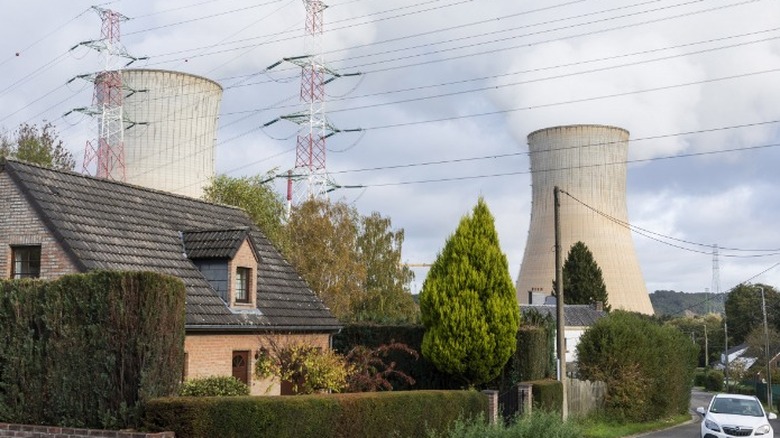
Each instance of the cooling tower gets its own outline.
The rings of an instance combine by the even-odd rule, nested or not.
[[[572,195],[560,194],[561,241],[564,262],[572,245],[581,240],[591,251],[602,272],[608,295],[608,301],[613,309],[622,309],[648,314],[654,313],[637,259],[630,230],[624,225],[628,223],[626,203],[626,163],[628,151],[628,131],[615,127],[594,125],[573,125],[538,130],[528,135],[532,181],[532,204],[530,226],[524,255],[517,282],[518,303],[528,303],[532,295],[550,295],[555,276],[554,233],[554,208],[553,193],[555,185]]]
[[[208,184],[215,171],[215,148],[217,121],[222,93],[222,87],[215,82],[205,78],[179,72],[141,69],[129,69],[122,72],[122,83],[127,92],[124,102],[124,118],[127,126],[124,136],[124,151],[127,182],[138,185],[197,198],[203,194],[203,187]]]

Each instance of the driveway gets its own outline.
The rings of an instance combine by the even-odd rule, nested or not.
[[[694,389],[691,395],[691,403],[690,412],[692,417],[692,421],[679,426],[660,431],[639,435],[636,437],[651,438],[690,438],[699,436],[701,416],[694,410],[698,407],[707,407],[713,395],[713,394]],[[780,431],[780,421],[775,420],[770,421],[775,431]]]

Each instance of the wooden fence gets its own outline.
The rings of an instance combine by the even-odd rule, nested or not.
[[[567,380],[567,403],[569,415],[586,415],[591,412],[602,407],[607,388],[605,382],[598,382],[584,381],[571,378]]]

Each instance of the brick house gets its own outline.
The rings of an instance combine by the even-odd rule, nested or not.
[[[7,278],[34,278],[53,279],[66,274],[105,269],[154,271],[180,277],[186,285],[185,377],[203,377],[213,375],[233,375],[249,384],[253,395],[283,393],[280,383],[256,379],[252,374],[255,352],[271,339],[281,343],[299,341],[329,349],[331,335],[341,328],[340,323],[242,210],[159,191],[0,158],[0,274]]]

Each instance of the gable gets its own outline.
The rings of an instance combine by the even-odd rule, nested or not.
[[[244,212],[236,208],[213,204],[194,199],[112,181],[89,177],[71,172],[59,171],[8,160],[0,169],[14,181],[33,207],[60,237],[62,246],[87,270],[104,269],[152,271],[177,276],[183,280],[187,288],[187,328],[264,327],[276,329],[294,328],[298,330],[336,329],[340,325],[327,308]],[[230,311],[190,259],[185,255],[180,230],[243,229],[256,254],[263,262],[258,270],[257,314],[235,314]]]

